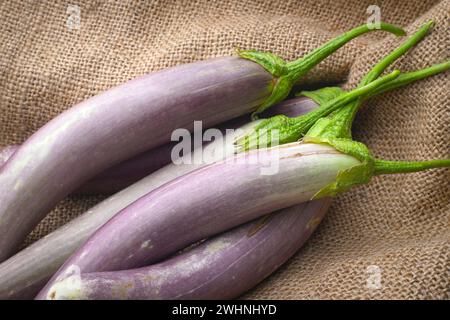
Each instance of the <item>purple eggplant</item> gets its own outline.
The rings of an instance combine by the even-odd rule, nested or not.
[[[331,202],[330,198],[312,201],[284,209],[252,222],[243,225],[207,240],[187,251],[183,252],[160,263],[143,268],[123,271],[79,274],[75,268],[74,274],[54,284],[49,293],[48,299],[193,299],[232,299],[238,297],[270,275],[303,245],[323,218]]]
[[[106,199],[69,223],[36,242],[7,260],[0,264],[0,299],[22,299],[33,298],[70,255],[98,228],[111,218],[115,214],[142,196],[165,183],[205,165],[192,163],[193,164],[168,165],[120,192]],[[302,98],[294,98],[275,105],[267,113],[274,113],[278,110],[282,110],[284,115],[294,117],[308,112],[318,106],[313,100]],[[204,151],[219,160],[234,153],[233,139],[227,139],[228,134],[225,138],[226,144],[222,139],[210,143]],[[245,121],[241,116],[241,119],[233,120],[222,126],[225,128],[232,128]],[[248,129],[257,125],[257,120],[242,127],[242,129]],[[198,151],[194,150],[194,156]]]
[[[121,211],[91,237],[83,247],[69,259],[59,272],[58,280],[66,276],[69,268],[73,266],[80,268],[81,272],[113,271],[142,266],[157,261],[191,243],[231,228],[273,211],[309,200],[326,186],[333,184],[339,172],[358,166],[361,162],[352,156],[342,154],[334,148],[316,144],[293,143],[289,145],[254,151],[236,156],[189,173],[164,185],[142,197]],[[374,90],[380,85],[398,76],[399,72],[395,72],[349,93],[343,98],[337,97],[319,108],[357,98]],[[236,149],[235,135],[224,141],[231,141],[231,148],[225,147],[225,152],[234,153]],[[250,124],[252,130],[258,127],[261,120]],[[150,241],[152,250],[143,250]],[[276,143],[275,136],[271,135],[271,144]],[[188,228],[189,232],[185,232],[183,228]]]
[[[363,25],[336,38],[297,61],[285,62],[272,54],[252,51],[239,52],[245,59],[234,57],[217,58],[174,67],[140,77],[89,99],[68,110],[49,122],[30,137],[0,170],[0,262],[14,254],[27,235],[58,202],[100,172],[138,154],[169,142],[171,134],[177,128],[192,128],[194,120],[202,120],[205,128],[253,111],[259,112],[285,98],[294,84],[314,66],[350,40],[364,33],[377,30],[367,25]],[[379,28],[403,36],[404,30],[382,23]]]

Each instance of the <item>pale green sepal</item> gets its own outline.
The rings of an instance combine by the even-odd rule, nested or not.
[[[258,115],[264,111],[268,108],[277,103],[284,100],[289,94],[293,86],[293,82],[287,74],[286,76],[282,76],[276,79],[274,79],[275,83],[272,91],[270,96],[257,108],[255,112],[253,112],[251,116],[252,120],[258,120]]]
[[[274,145],[282,144],[298,140],[297,130],[292,126],[293,119],[283,115],[277,115],[263,120],[253,129],[242,136],[237,138],[234,143],[239,146],[241,150],[246,151],[263,147],[270,147]]]
[[[286,62],[281,58],[273,53],[267,52],[263,52],[255,50],[242,50],[236,49],[238,55],[242,58],[250,60],[260,65],[272,75],[275,77],[280,77],[288,73],[288,70],[286,66]]]
[[[270,95],[256,110],[252,115],[252,120],[256,120],[259,114],[271,106],[285,99],[291,90],[294,82],[289,75],[289,71],[286,62],[281,58],[270,52],[262,52],[254,50],[237,50],[240,57],[250,60],[260,65],[274,77],[273,82],[273,87]]]
[[[346,191],[356,185],[365,184],[369,182],[374,174],[374,159],[369,150],[364,144],[350,139],[332,138],[326,138],[310,137],[308,136],[303,139],[304,142],[326,144],[331,146],[343,153],[354,157],[362,163],[345,170],[339,171],[336,177],[336,180],[323,188],[314,195],[312,199],[316,199],[329,196],[335,196],[340,193]]]
[[[312,91],[302,91],[296,94],[296,96],[304,96],[309,98],[316,102],[317,104],[321,105],[325,104],[334,99],[346,93],[347,92],[339,87],[327,87],[319,89]],[[316,123],[312,126],[308,132],[308,136],[315,137],[320,136],[328,127],[331,121],[332,116],[337,112],[335,111],[326,116],[322,118],[318,119]]]

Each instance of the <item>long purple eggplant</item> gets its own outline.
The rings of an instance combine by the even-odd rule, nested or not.
[[[98,228],[118,212],[142,196],[165,183],[205,165],[192,163],[193,164],[168,165],[120,192],[108,198],[64,226],[36,242],[7,260],[0,264],[0,299],[22,299],[33,298],[70,255]],[[293,117],[306,113],[318,106],[313,100],[306,98],[294,98],[275,105],[264,114],[264,116],[271,116],[279,110],[286,116]],[[225,142],[221,140],[214,141],[206,147],[205,152],[210,154],[216,161],[234,153],[233,139],[227,139],[231,133],[225,137]],[[245,120],[241,119],[222,125],[226,128],[233,128]],[[241,129],[248,129],[253,126],[257,126],[258,120],[246,125]],[[199,151],[194,149],[194,156]]]
[[[195,120],[202,120],[207,127],[253,110],[270,94],[272,77],[260,66],[248,60],[232,57],[215,59],[184,65],[158,72],[136,79],[98,95],[68,110],[51,121],[29,138],[0,170],[0,261],[14,253],[25,237],[44,216],[54,207],[56,203],[96,174],[117,163],[147,150],[168,142],[172,131],[178,128],[189,128]],[[235,94],[239,91],[245,94]]]
[[[310,236],[324,216],[331,202],[329,198],[305,203],[281,210],[268,216],[243,225],[207,240],[190,250],[179,254],[160,263],[143,268],[124,271],[77,274],[75,268],[74,275],[56,283],[50,291],[48,299],[216,299],[231,299],[236,298],[256,285],[272,273],[298,250]]]
[[[192,172],[172,181],[149,193],[121,211],[91,237],[89,241],[60,269],[60,278],[67,275],[67,267],[75,266],[81,268],[81,272],[111,271],[137,267],[154,262],[187,245],[198,240],[226,230],[270,212],[309,200],[323,188],[334,182],[338,173],[361,163],[352,156],[342,154],[334,148],[316,144],[307,144],[295,143],[288,146],[284,146],[243,154]],[[380,85],[398,76],[399,72],[395,72],[341,97],[339,96],[319,108],[325,108],[333,104],[339,104],[369,93]],[[152,250],[141,250],[143,245],[152,241]],[[228,141],[232,140],[231,153],[235,152],[234,135]],[[253,128],[259,127],[259,122],[253,122]],[[183,227],[188,227],[189,232],[182,232]]]
[[[299,142],[241,154],[196,170],[169,182],[139,199],[121,211],[104,225],[80,248],[65,263],[40,293],[37,299],[45,299],[49,297],[53,284],[67,277],[74,268],[83,273],[124,270],[148,265],[157,262],[171,254],[193,243],[280,209],[292,206],[309,200],[318,192],[335,181],[338,172],[360,165],[360,161],[329,146],[316,144],[305,144]]]
[[[202,120],[205,128],[253,111],[259,112],[286,97],[294,84],[314,66],[354,37],[376,29],[363,25],[336,38],[299,60],[287,63],[271,54],[252,51],[239,52],[245,59],[234,57],[219,58],[178,66],[143,76],[91,98],[66,111],[48,123],[29,138],[0,170],[0,262],[14,254],[27,235],[48,212],[62,199],[100,172],[140,153],[169,142],[172,131],[178,128],[192,128],[194,120]],[[380,28],[401,36],[404,30],[383,23]]]

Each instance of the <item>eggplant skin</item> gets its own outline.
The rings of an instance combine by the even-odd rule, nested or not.
[[[27,235],[58,202],[95,175],[110,167],[145,151],[169,142],[171,134],[177,128],[192,129],[194,120],[202,120],[205,128],[253,111],[271,94],[273,77],[255,62],[235,57],[223,57],[174,67],[140,77],[91,98],[67,110],[49,122],[35,133],[21,146],[1,169],[0,180],[0,262],[16,252]]]
[[[77,194],[85,194],[89,195],[96,194],[113,194],[129,186],[166,165],[171,162],[171,150],[174,144],[169,143],[164,145],[163,145],[142,153],[130,159],[124,161],[112,167],[107,169],[85,183],[74,192]]]
[[[174,144],[169,143],[142,153],[130,159],[124,161],[102,172],[86,182],[73,193],[84,195],[103,194],[112,194],[125,188],[164,166],[171,162],[171,150]],[[13,145],[0,149],[0,169],[19,147],[19,145]]]
[[[117,214],[91,236],[65,263],[38,295],[39,299],[46,298],[53,283],[67,277],[71,267],[75,266],[83,273],[124,270],[140,267],[154,263],[195,242],[214,235],[277,210],[310,200],[317,192],[330,183],[334,182],[339,171],[348,169],[360,163],[357,159],[341,153],[329,146],[313,144],[305,144],[298,142],[241,154],[196,170],[169,182],[137,200]],[[260,169],[273,161],[278,161],[278,173],[271,175],[262,175]]]
[[[60,228],[34,243],[12,257],[0,264],[0,299],[29,299],[35,297],[50,278],[61,266],[64,262],[97,229],[118,212],[136,200],[165,183],[177,177],[192,171],[202,165],[187,164],[181,165],[169,164],[118,193],[111,196]],[[318,106],[312,100],[301,98],[294,98],[280,103],[269,109],[271,113],[276,114],[279,109],[284,115],[292,117],[306,113]],[[206,145],[218,161],[227,156],[226,151],[228,147],[220,141],[215,141]],[[220,125],[221,129],[240,127],[249,120],[249,116],[244,116]],[[227,134],[225,141],[233,142]],[[215,152],[223,149],[224,152]],[[254,124],[250,123],[246,127]]]
[[[123,271],[79,274],[56,283],[49,291],[48,299],[131,299],[135,300],[164,299],[232,299],[238,297],[256,285],[271,274],[290,258],[304,244],[321,221],[330,205],[332,199],[328,198],[308,202],[281,210],[261,219],[240,226],[209,239],[189,250],[174,256],[160,263],[143,268]]]

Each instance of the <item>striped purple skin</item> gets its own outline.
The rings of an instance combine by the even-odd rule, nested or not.
[[[0,299],[28,299],[33,298],[70,255],[98,228],[111,218],[115,214],[145,194],[167,182],[204,165],[196,164],[186,165],[178,165],[170,164],[144,178],[122,191],[106,199],[72,221],[26,248],[12,257],[0,264]],[[275,112],[282,109],[285,115],[293,117],[306,113],[310,110],[311,102],[297,97],[293,103],[286,101],[276,105],[271,108]],[[218,126],[222,129],[227,128],[234,128],[248,122],[250,117],[247,115]],[[208,145],[221,150],[226,147],[220,143],[214,142]]]
[[[125,188],[167,164],[171,162],[171,149],[175,143],[169,143],[144,152],[130,159],[124,161],[112,167],[107,169],[85,183],[74,192],[78,194],[111,194],[119,191]],[[300,105],[303,114],[313,110],[318,105],[312,100],[304,97],[300,97],[284,101],[268,109],[261,115],[265,118],[280,114],[283,114],[290,117],[299,116],[298,111]],[[18,145],[12,145],[0,149],[0,167],[2,167],[6,162],[20,146]],[[236,128],[235,124],[243,124],[248,121],[249,116],[242,116],[242,119],[234,119],[222,126],[225,128]]]
[[[97,174],[110,167],[145,151],[168,142],[172,131],[178,128],[191,128],[195,120],[202,120],[206,128],[229,119],[251,112],[271,93],[272,76],[256,63],[235,57],[225,57],[177,66],[138,78],[93,97],[73,107],[49,122],[29,138],[0,170],[0,262],[14,254],[29,233],[59,201]]]
[[[171,150],[175,143],[169,143],[145,152],[108,169],[101,173],[82,185],[76,192],[78,194],[111,194],[119,191],[138,181],[167,164],[171,162]],[[281,114],[285,115],[289,117],[294,117],[299,115],[298,110],[301,104],[303,114],[311,111],[317,107],[317,103],[310,99],[305,97],[299,97],[284,101],[270,108],[260,116],[266,118]],[[219,129],[234,128],[238,127],[238,124],[243,124],[249,121],[249,116],[246,115],[239,118],[231,120],[224,124],[218,127]]]
[[[74,286],[60,290],[64,283],[73,284],[70,278],[54,286],[54,290],[50,290],[49,299],[56,299],[232,299],[238,297],[256,285],[271,274],[296,252],[307,240],[323,218],[331,202],[329,198],[308,202],[281,210],[266,218],[259,219],[243,225],[209,239],[190,250],[177,255],[162,262],[143,268],[123,271],[83,274],[73,282]]]
[[[338,152],[333,148],[324,145],[293,143],[281,146],[238,155],[193,171],[162,186],[137,200],[117,214],[91,236],[87,242],[71,256],[37,297],[45,299],[48,295],[48,290],[54,282],[65,277],[73,266],[79,267],[81,273],[124,270],[144,266],[158,261],[196,241],[209,237],[274,211],[310,200],[323,187],[334,181],[338,172],[357,165],[359,161],[352,157]],[[267,168],[270,163],[278,162],[278,171],[272,175],[261,175],[261,168]]]
[[[171,150],[174,144],[166,144],[152,149],[120,163],[104,171],[88,181],[75,191],[76,194],[111,194],[117,192],[166,165],[171,162]],[[7,161],[20,146],[18,145],[13,145],[0,149],[0,167]]]

